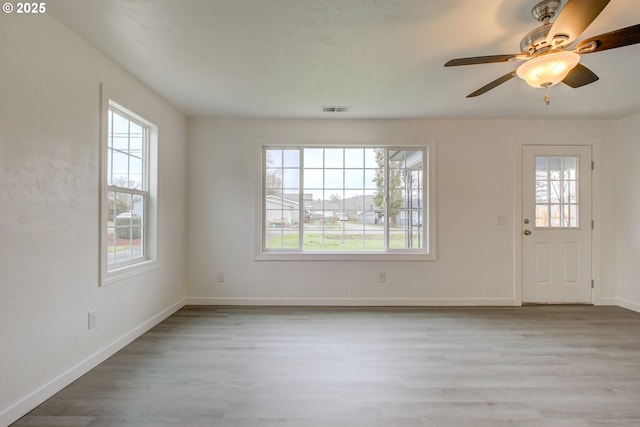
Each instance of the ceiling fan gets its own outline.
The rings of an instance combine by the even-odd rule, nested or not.
[[[568,0],[554,22],[550,22],[560,7],[561,0],[543,0],[534,6],[531,13],[542,25],[527,33],[522,39],[520,45],[521,54],[492,55],[453,59],[446,63],[444,67],[516,61],[525,61],[517,68],[468,95],[467,98],[479,96],[517,76],[523,79],[532,87],[545,89],[545,104],[549,104],[548,88],[561,82],[573,88],[577,88],[598,81],[598,76],[580,62],[580,55],[607,50],[640,43],[640,24],[623,28],[599,35],[580,42],[573,48],[568,48],[602,11],[611,0]]]

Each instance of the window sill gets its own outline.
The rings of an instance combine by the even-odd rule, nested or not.
[[[108,271],[102,282],[102,286],[107,285],[117,282],[149,272],[160,268],[160,263],[156,260],[148,260],[136,264],[124,266],[119,268]]]
[[[285,253],[264,252],[256,255],[254,261],[435,261],[435,254],[425,253],[417,253],[399,252],[395,253],[389,252],[381,253],[335,252],[325,252]]]

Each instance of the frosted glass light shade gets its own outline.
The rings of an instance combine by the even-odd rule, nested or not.
[[[580,61],[580,55],[574,52],[563,51],[559,51],[538,56],[523,63],[516,71],[517,75],[528,83],[531,87],[542,88],[552,86],[562,81],[567,75]]]

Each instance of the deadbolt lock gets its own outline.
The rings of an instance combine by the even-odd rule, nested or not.
[[[531,231],[529,230],[524,230],[524,235],[528,235],[527,236],[531,234]]]

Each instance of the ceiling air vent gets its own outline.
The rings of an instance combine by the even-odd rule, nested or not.
[[[323,112],[337,113],[341,113],[348,112],[351,107],[349,106],[323,106],[322,109]]]

